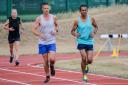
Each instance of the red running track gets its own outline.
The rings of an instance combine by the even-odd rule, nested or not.
[[[42,57],[38,55],[22,55],[20,59],[21,63],[19,67],[14,66],[14,64],[9,64],[8,59],[10,59],[6,56],[0,56],[0,85],[45,85],[43,82],[43,81],[45,78],[45,77],[44,73],[43,68],[39,68],[35,66],[31,66],[38,63],[42,63]],[[82,74],[80,72],[70,71],[58,69],[56,69],[56,76],[51,78],[51,81],[47,84],[46,85],[128,85],[128,79],[119,78],[106,76],[102,75],[89,74],[89,82],[87,83],[83,82],[81,79]],[[62,60],[70,59],[79,58],[79,54],[57,54],[56,58],[58,59],[56,60],[64,59]],[[102,55],[106,56],[111,54],[107,53],[102,53],[101,55]],[[127,55],[126,53],[125,56]]]

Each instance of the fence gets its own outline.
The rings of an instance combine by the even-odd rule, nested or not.
[[[128,4],[128,0],[0,0],[0,21],[5,20],[9,15],[10,17],[10,12],[11,8],[15,8],[17,9],[19,14],[21,15],[25,15],[29,14],[33,15],[36,14],[34,15],[41,13],[40,4],[44,2],[48,2],[51,6],[52,10],[50,11],[53,13],[58,13],[63,12],[74,11],[78,10],[79,6],[81,5],[79,4],[85,4],[89,7],[97,7],[102,5],[103,6],[108,6],[112,4]]]

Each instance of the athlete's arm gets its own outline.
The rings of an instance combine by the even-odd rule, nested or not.
[[[77,37],[81,36],[79,34],[75,32],[78,26],[78,22],[79,21],[75,20],[73,26],[71,30],[71,34],[76,37]]]
[[[53,32],[50,34],[55,35],[56,35],[58,31],[58,20],[56,16],[54,16],[54,22],[55,28]]]
[[[54,19],[55,29],[57,33],[58,31],[58,20],[56,16],[55,15]]]
[[[38,29],[40,25],[40,21],[39,17],[37,17],[34,23],[34,25],[32,29],[32,33],[33,31],[34,35],[39,36],[41,36],[41,32],[40,34],[37,30]]]
[[[98,24],[97,26],[96,22],[94,18],[91,18],[92,26],[93,24],[94,29],[90,36],[93,38],[97,32],[98,28]]]
[[[10,29],[9,27],[9,19],[3,24],[3,28],[10,31],[14,31],[15,30],[11,27]]]
[[[92,21],[91,19],[92,23],[92,24],[95,29],[94,30],[95,35],[96,34],[98,30],[98,26],[94,18],[92,16]]]

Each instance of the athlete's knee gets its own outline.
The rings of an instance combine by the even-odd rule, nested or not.
[[[54,64],[55,63],[55,59],[53,58],[51,58],[50,61],[51,64]]]
[[[84,62],[86,62],[86,57],[88,56],[84,55],[81,55],[83,63]]]
[[[82,58],[86,58],[88,56],[85,54],[81,54],[81,55]]]
[[[10,45],[10,51],[14,50],[13,49],[13,45]]]
[[[19,51],[19,47],[17,45],[15,48],[16,53],[17,52]]]
[[[54,64],[55,62],[55,58],[52,54],[52,56],[50,56],[50,64]]]
[[[93,63],[93,59],[88,59],[88,64],[92,64]]]
[[[10,48],[10,52],[13,52],[13,48]]]

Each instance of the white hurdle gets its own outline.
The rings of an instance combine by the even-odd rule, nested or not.
[[[120,52],[120,48],[121,38],[126,39],[128,39],[128,34],[103,34],[99,37],[102,39],[107,39],[107,43],[106,44],[108,48],[108,51],[113,51],[112,57],[113,56],[118,56],[119,52]],[[111,42],[111,39],[119,39],[118,43],[116,48],[113,48],[113,46]]]
[[[115,39],[120,38],[128,39],[128,34],[103,34],[99,37],[102,39],[115,38]]]

